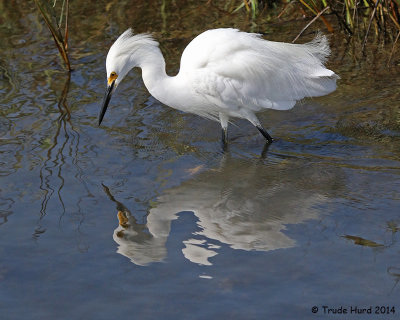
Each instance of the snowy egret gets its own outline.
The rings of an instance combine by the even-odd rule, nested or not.
[[[231,117],[246,119],[252,123],[270,143],[274,140],[263,127],[255,114],[264,109],[288,110],[292,108],[297,101],[306,97],[327,95],[336,89],[336,81],[339,77],[332,71],[323,66],[330,53],[329,45],[325,36],[319,35],[311,42],[304,44],[293,44],[263,40],[261,35],[242,32],[236,29],[216,29],[205,31],[190,42],[182,54],[179,73],[175,76],[167,76],[165,69],[165,61],[158,44],[150,34],[135,34],[128,28],[112,45],[107,55],[106,66],[108,84],[99,117],[100,126],[112,94],[129,71],[135,67],[141,68],[143,81],[150,94],[164,104],[179,110],[196,114],[211,119],[220,121],[222,128],[222,140],[226,144],[228,122]]]

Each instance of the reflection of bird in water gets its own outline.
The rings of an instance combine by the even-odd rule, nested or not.
[[[148,233],[146,226],[138,223],[136,219],[124,205],[113,197],[108,187],[103,185],[104,190],[111,200],[116,203],[118,212],[117,215],[119,223],[118,227],[114,231],[113,239],[119,246],[117,252],[122,255],[130,259],[134,263],[138,265],[146,265],[152,262],[161,262],[166,256],[167,252],[165,246],[165,239],[154,237]]]
[[[206,31],[191,41],[182,54],[179,74],[170,78],[166,73],[164,59],[156,41],[148,34],[134,35],[129,28],[112,45],[107,56],[106,64],[108,85],[99,118],[99,126],[103,118],[112,94],[118,85],[132,68],[141,67],[144,84],[152,95],[161,102],[182,111],[196,114],[201,116],[220,121],[223,131],[223,142],[226,143],[228,122],[231,117],[246,119],[252,123],[268,141],[272,143],[272,138],[262,126],[255,113],[266,109],[287,110],[292,108],[297,101],[306,97],[325,95],[335,90],[338,77],[334,72],[324,67],[324,63],[329,55],[330,51],[326,38],[318,35],[312,42],[305,44],[292,44],[263,40],[260,35],[247,33],[232,29],[216,29]]]
[[[320,213],[318,206],[328,202],[331,191],[337,189],[336,183],[340,176],[330,170],[318,170],[315,166],[311,167],[307,164],[298,164],[294,162],[275,164],[273,169],[263,163],[227,158],[218,169],[203,172],[178,186],[165,191],[157,200],[157,204],[150,209],[145,227],[138,225],[131,215],[127,214],[129,225],[120,222],[117,232],[123,231],[124,236],[131,232],[135,236],[125,236],[124,239],[113,237],[120,245],[119,252],[131,258],[132,262],[141,261],[154,262],[162,260],[166,255],[165,245],[170,233],[172,220],[178,219],[178,213],[186,214],[187,211],[193,212],[198,220],[196,230],[191,238],[184,241],[183,255],[190,261],[205,265],[212,263],[207,259],[217,254],[221,244],[226,244],[235,249],[265,251],[294,247],[296,242],[284,232],[287,224],[297,224],[310,219],[316,219]]]

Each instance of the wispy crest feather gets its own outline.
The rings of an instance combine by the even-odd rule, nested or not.
[[[144,33],[142,34],[134,34],[132,29],[130,28],[120,35],[120,36],[113,44],[110,49],[109,54],[113,54],[122,55],[131,54],[135,51],[139,49],[143,46],[158,46],[159,45],[157,41],[155,41],[151,34]]]
[[[122,65],[122,61],[125,61],[134,57],[141,57],[145,56],[149,48],[158,48],[159,44],[157,41],[155,41],[151,34],[134,34],[132,29],[130,28],[118,37],[118,38],[113,44],[110,48],[107,57],[106,63],[107,73],[111,72],[112,66],[120,61]]]

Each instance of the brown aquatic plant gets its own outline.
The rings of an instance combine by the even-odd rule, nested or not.
[[[55,11],[56,0],[52,4],[47,0],[34,0],[54,40],[56,45],[68,71],[72,71],[68,53],[68,26],[69,4],[69,0],[64,0],[62,1],[60,17],[58,21]],[[64,27],[64,32],[62,29],[63,18],[65,20]]]
[[[375,248],[376,247],[384,247],[384,245],[382,244],[377,243],[373,241],[356,236],[348,235],[343,235],[342,237],[352,241],[354,242],[354,244],[363,246]]]
[[[364,52],[369,36],[373,33],[377,36],[383,36],[390,39],[393,44],[389,63],[397,44],[400,34],[400,12],[399,8],[400,4],[400,0],[294,0],[237,0],[237,6],[233,12],[244,9],[254,17],[266,13],[267,10],[275,7],[282,8],[276,18],[281,18],[286,11],[289,5],[297,9],[291,12],[295,14],[301,13],[302,16],[311,15],[311,20],[293,41],[294,43],[302,33],[317,20],[322,21],[329,32],[334,32],[334,27],[327,18],[328,15],[334,15],[337,19],[339,24],[346,33],[350,36],[361,34],[362,44],[362,52]],[[259,10],[260,6],[264,8],[262,11]]]

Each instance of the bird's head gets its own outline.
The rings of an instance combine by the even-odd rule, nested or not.
[[[106,60],[107,86],[99,118],[99,125],[100,125],[107,109],[110,100],[113,93],[119,84],[130,70],[135,67],[140,66],[143,59],[146,55],[143,51],[146,46],[158,46],[158,43],[148,34],[142,34],[134,35],[131,28],[122,33],[110,48]]]

